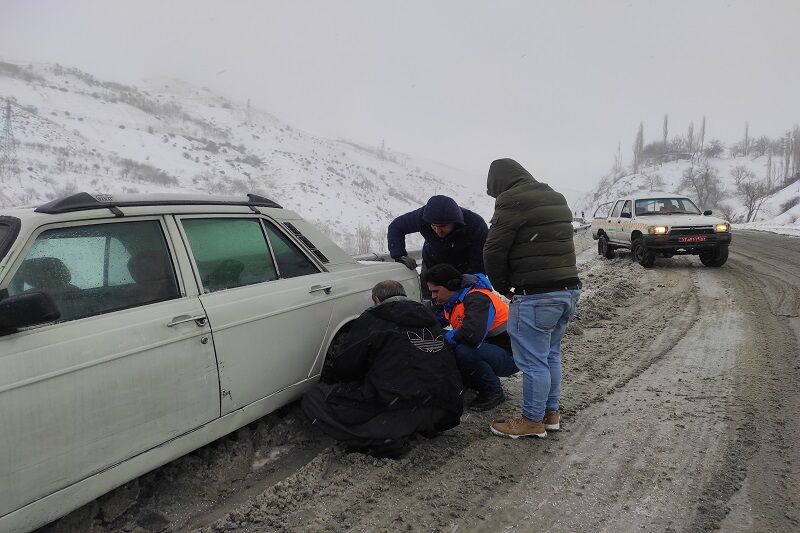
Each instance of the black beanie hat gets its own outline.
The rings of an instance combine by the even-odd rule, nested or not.
[[[431,197],[423,208],[423,221],[429,224],[447,224],[451,223],[464,225],[463,212],[454,199],[441,195],[437,195]]]

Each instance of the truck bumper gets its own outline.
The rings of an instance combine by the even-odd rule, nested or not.
[[[655,251],[668,251],[677,253],[681,253],[679,250],[686,250],[682,253],[698,253],[702,251],[714,249],[722,245],[729,245],[732,239],[731,233],[714,233],[716,234],[693,235],[647,235],[643,236],[644,243],[647,249]]]

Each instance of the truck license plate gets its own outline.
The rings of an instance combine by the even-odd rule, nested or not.
[[[687,236],[679,237],[677,242],[688,243],[698,242],[702,242],[706,241],[706,236],[698,235],[700,236]]]

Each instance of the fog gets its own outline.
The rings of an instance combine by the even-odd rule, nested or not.
[[[513,156],[538,177],[558,187],[587,190],[610,168],[619,143],[626,164],[640,120],[645,125],[645,143],[660,139],[663,116],[669,114],[671,135],[685,132],[689,122],[707,118],[706,139],[738,140],[749,120],[751,135],[779,136],[800,120],[800,72],[797,68],[796,29],[800,7],[798,1],[521,2],[231,1],[178,1],[0,0],[0,57],[13,61],[54,62],[75,66],[101,78],[133,84],[147,78],[179,78],[269,111],[296,127],[332,138],[342,137],[434,159],[468,171],[481,184],[492,159]]]

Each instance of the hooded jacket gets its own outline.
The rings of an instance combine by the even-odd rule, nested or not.
[[[452,348],[444,341],[444,331],[431,311],[421,303],[402,297],[393,297],[365,311],[356,321],[344,341],[342,349],[334,361],[334,378],[338,381],[361,382],[360,396],[367,401],[374,401],[389,409],[429,406],[438,407],[458,417],[463,410],[461,394],[463,387]]]
[[[453,345],[461,344],[472,347],[477,347],[484,342],[497,345],[510,352],[511,348],[511,341],[506,329],[508,310],[508,305],[494,293],[490,295],[486,293],[494,290],[486,275],[481,274],[473,275],[466,274],[462,276],[461,289],[453,295],[444,306],[442,316],[440,320],[444,325],[448,323],[455,328],[445,334],[445,339]]]
[[[459,207],[453,199],[446,196],[437,195],[430,198],[425,206],[395,218],[388,227],[387,237],[390,256],[394,259],[407,255],[405,240],[407,234],[420,233],[425,241],[423,248],[423,262],[426,268],[443,263],[451,264],[462,272],[474,273],[483,272],[483,246],[488,233],[488,227],[481,216],[467,209]],[[456,228],[442,239],[433,230],[429,224],[447,224],[454,223]]]
[[[573,240],[572,214],[563,195],[555,191],[546,184],[538,182],[518,163],[511,159],[499,159],[491,163],[487,181],[487,193],[496,199],[495,210],[484,250],[484,261],[486,273],[494,286],[500,293],[507,294],[511,288],[555,288],[565,283],[572,284],[578,282],[575,252]]]

